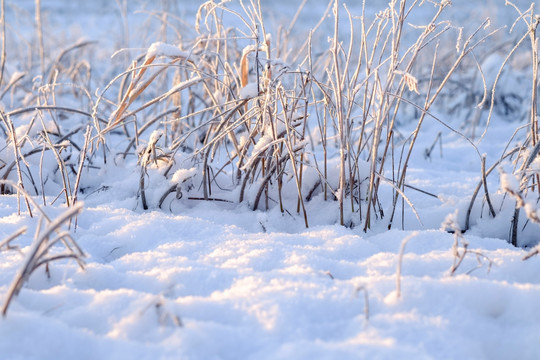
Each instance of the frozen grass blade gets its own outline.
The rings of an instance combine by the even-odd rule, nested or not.
[[[9,250],[12,249],[19,249],[19,247],[17,246],[13,246],[9,243],[18,237],[26,233],[28,227],[24,226],[0,242],[0,250],[5,247],[5,248]]]
[[[396,297],[398,300],[401,296],[401,285],[402,265],[405,248],[408,242],[419,234],[417,231],[415,231],[403,239],[401,243],[400,250],[398,256],[398,260],[396,270]]]
[[[2,34],[1,36],[2,46],[0,54],[0,86],[1,88],[4,77],[4,73],[6,61],[6,35],[5,12],[5,0],[1,0],[0,5],[0,12],[1,10],[0,18],[0,23]],[[1,101],[1,96],[0,99]]]
[[[59,241],[70,237],[68,233],[60,232],[57,238],[50,238],[53,233],[59,231],[60,227],[82,211],[83,207],[82,202],[69,208],[61,215],[53,221],[49,223],[45,229],[35,238],[27,254],[23,265],[16,275],[7,293],[2,309],[3,316],[6,316],[10,304],[13,298],[17,296],[25,282],[27,282],[32,273],[41,266],[47,264],[52,261],[69,258],[75,259],[82,266],[82,253],[73,252],[70,248],[68,252],[56,255],[49,254],[50,248]]]
[[[366,286],[362,286],[364,285],[357,287],[355,292],[357,297],[358,297],[360,292],[363,292],[364,298],[364,316],[366,323],[366,325],[369,320],[369,299],[368,292]]]
[[[20,149],[16,134],[15,128],[9,116],[0,111],[0,116],[6,127],[10,135],[13,149],[14,153],[14,160],[17,172],[18,182],[17,192],[18,206],[18,214],[20,215],[21,210],[20,207],[20,198],[21,194],[19,188],[24,190],[24,186],[20,163],[21,160],[24,161],[24,159],[20,153]],[[25,197],[26,206],[30,216],[32,217],[32,212],[27,197]]]

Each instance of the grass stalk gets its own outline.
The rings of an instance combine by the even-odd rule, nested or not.
[[[0,54],[0,86],[1,88],[4,77],[4,73],[7,53],[6,48],[6,35],[5,12],[5,0],[0,0],[0,12],[1,10],[0,19],[1,29],[2,33],[1,36],[2,46]],[[0,99],[1,100],[3,96]]]
[[[25,161],[20,152],[20,145],[18,141],[14,125],[9,115],[5,115],[0,110],[0,116],[6,127],[8,129],[12,144],[14,155],[14,161],[16,168],[18,180],[17,194],[18,212],[19,216],[21,212],[20,204],[20,200],[21,194],[20,189],[24,190],[24,186],[22,173],[20,163],[21,160]],[[27,197],[25,197],[26,206],[31,218],[33,216]]]
[[[401,284],[402,268],[403,258],[405,250],[405,248],[407,244],[410,240],[418,235],[417,231],[413,232],[402,240],[399,253],[398,256],[398,260],[396,270],[396,298],[401,298]]]
[[[41,0],[35,0],[35,13],[36,29],[38,40],[39,55],[40,63],[41,75],[45,77],[45,54],[43,34],[43,26],[41,18]]]
[[[58,255],[50,255],[49,251],[53,245],[59,241],[70,237],[69,234],[61,232],[58,237],[50,240],[50,236],[55,232],[58,232],[61,226],[82,211],[82,202],[72,207],[69,207],[66,211],[57,218],[48,224],[48,225],[34,240],[27,255],[23,265],[16,275],[8,290],[2,309],[2,316],[6,316],[9,306],[14,297],[17,296],[25,282],[27,282],[33,272],[42,265],[48,264],[49,262],[62,259],[73,258],[82,266],[82,258],[83,254],[71,251]]]

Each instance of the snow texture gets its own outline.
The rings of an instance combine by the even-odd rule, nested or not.
[[[479,265],[474,255],[467,257],[455,276],[447,274],[452,262],[452,235],[439,231],[423,231],[409,241],[403,258],[401,298],[395,299],[396,269],[401,242],[410,232],[393,231],[369,237],[335,225],[288,233],[277,230],[283,227],[277,213],[266,215],[240,209],[228,215],[215,206],[202,205],[177,215],[155,211],[140,213],[106,203],[106,193],[99,199],[104,205],[88,206],[78,219],[77,240],[88,253],[86,270],[80,270],[74,262],[53,264],[50,279],[43,270],[36,271],[2,322],[0,348],[6,359],[118,359],[122,358],[151,359],[193,358],[202,359],[359,359],[425,358],[534,359],[540,355],[538,344],[540,285],[536,270],[539,259],[521,261],[524,252],[496,239],[467,237],[471,246],[495,263],[489,272],[487,264]],[[1,234],[10,232],[22,224],[33,225],[29,218],[16,216],[16,198],[12,196],[3,200]],[[5,250],[2,254],[2,292],[6,289],[23,257],[17,252]],[[27,253],[29,244],[21,243],[22,252]]]

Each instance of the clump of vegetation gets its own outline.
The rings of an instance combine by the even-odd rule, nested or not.
[[[107,188],[86,179],[112,162],[126,161],[139,167],[139,197],[143,209],[170,204],[175,198],[246,203],[255,210],[278,206],[282,212],[298,212],[309,227],[308,203],[315,199],[337,202],[337,222],[349,226],[361,226],[366,232],[374,222],[383,219],[392,228],[398,208],[406,204],[416,213],[408,196],[407,169],[424,120],[431,118],[459,133],[431,112],[438,99],[446,100],[458,79],[484,75],[462,70],[461,65],[478,65],[472,51],[487,51],[485,43],[498,30],[490,30],[488,19],[468,35],[442,17],[450,1],[432,2],[432,17],[424,24],[408,25],[408,19],[423,2],[392,1],[378,14],[353,16],[345,5],[331,0],[325,13],[303,42],[294,31],[294,19],[290,26],[272,31],[265,24],[260,2],[240,3],[241,12],[209,0],[200,6],[191,36],[185,34],[171,13],[160,18],[165,38],[170,31],[177,37],[166,42],[156,41],[104,86],[92,87],[92,65],[84,60],[84,54],[95,43],[83,40],[63,50],[47,64],[41,22],[38,26],[39,63],[31,58],[27,73],[10,73],[5,69],[7,41],[3,30],[2,97],[9,92],[15,108],[1,111],[4,145],[0,154],[3,179],[14,179],[22,188],[41,196],[62,194],[67,205],[74,203],[78,193]],[[528,142],[536,147],[536,106],[537,69],[533,66],[533,89]],[[511,50],[505,63],[528,36],[534,44],[536,20],[532,9],[519,15],[531,29]],[[485,84],[480,106],[490,102],[488,122],[496,106],[497,77],[491,89]],[[315,36],[329,14],[335,23],[326,48]],[[415,120],[417,125],[409,135],[397,130],[398,124]],[[389,185],[393,194],[390,199],[381,199],[381,184]],[[33,91],[29,92],[25,80],[35,73]],[[80,106],[63,104],[68,97],[80,99]],[[36,19],[40,19],[40,6],[36,7]],[[2,194],[12,191],[2,184]]]
[[[521,103],[522,107],[528,110],[523,113],[523,118],[528,119],[526,125],[517,127],[499,160],[486,170],[485,156],[482,157],[482,178],[473,195],[467,211],[464,231],[470,228],[470,216],[479,191],[483,186],[485,195],[482,202],[486,204],[486,211],[491,218],[504,216],[502,211],[510,205],[514,210],[510,219],[504,219],[509,225],[508,238],[510,243],[515,246],[527,246],[534,245],[538,240],[525,239],[520,242],[519,237],[531,223],[540,225],[540,218],[538,214],[538,202],[540,198],[540,178],[537,158],[540,147],[538,136],[538,119],[537,108],[538,86],[538,40],[537,27],[540,20],[540,15],[536,14],[533,2],[526,11],[522,11],[514,4],[507,1],[507,5],[515,10],[518,16],[511,30],[512,32],[518,22],[523,22],[525,30],[502,61],[489,92],[489,100],[487,123],[489,125],[496,107],[499,92],[506,93],[505,89],[500,89],[499,83],[512,58],[518,56],[524,57],[522,49],[528,40],[530,44],[528,73],[530,97],[527,101],[524,95]],[[498,208],[492,204],[487,186],[486,177],[495,169],[499,169],[500,177],[500,192],[503,196],[498,201]],[[521,133],[525,132],[524,139],[516,144],[512,141]],[[526,210],[524,214],[520,216],[522,209]],[[484,137],[488,126],[482,135]],[[484,103],[488,102],[487,97]]]
[[[325,201],[338,201],[338,223],[350,226],[361,225],[366,232],[375,219],[383,219],[387,210],[388,228],[392,226],[399,198],[403,199],[415,210],[405,193],[407,168],[419,131],[431,108],[463,61],[492,33],[482,31],[484,24],[467,37],[440,18],[449,2],[435,3],[431,21],[417,28],[420,34],[413,39],[404,36],[407,19],[420,2],[392,1],[386,9],[369,19],[364,13],[355,20],[346,6],[337,1],[330,2],[327,11],[332,13],[334,24],[328,48],[314,51],[313,30],[304,43],[299,43],[292,29],[278,29],[277,36],[266,30],[260,3],[253,2],[243,7],[244,15],[209,0],[200,7],[196,22],[196,37],[188,42],[183,38],[178,46],[156,42],[124,72],[113,79],[100,93],[92,110],[95,128],[95,147],[106,146],[112,141],[128,141],[124,157],[152,131],[159,131],[159,141],[153,132],[138,154],[141,173],[139,192],[143,208],[149,208],[145,187],[154,187],[160,175],[173,182],[159,198],[161,206],[173,192],[179,197],[188,192],[187,199],[220,200],[247,203],[253,210],[278,206],[282,212],[298,212],[309,227],[309,214],[306,204],[319,195]],[[398,138],[395,126],[404,108],[413,108],[419,115],[417,126],[408,138]],[[453,56],[439,57],[440,43],[450,41],[445,35],[452,31],[459,51]],[[379,192],[382,183],[390,185],[394,193],[390,202],[383,204]],[[188,178],[180,177],[180,184],[173,174],[193,168],[196,172]],[[242,27],[228,28],[223,19],[227,14]],[[138,119],[151,109],[158,115],[145,122]],[[426,75],[428,80],[419,83],[415,74]],[[292,54],[286,49],[293,45],[300,50]],[[117,104],[109,99],[115,88]],[[349,23],[345,29],[341,27],[343,17]],[[164,83],[169,84],[163,92],[158,89]],[[179,164],[178,157],[191,160]],[[102,124],[99,116],[108,120]]]

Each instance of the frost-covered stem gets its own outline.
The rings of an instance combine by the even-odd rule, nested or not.
[[[293,136],[291,132],[294,131],[291,123],[291,119],[287,117],[285,110],[284,112],[285,120],[284,118],[286,133],[287,131],[287,138],[284,142],[288,152],[290,159],[291,166],[297,186],[298,198],[300,202],[303,213],[306,228],[309,228],[307,213],[303,199],[300,176],[295,157],[295,153],[297,149],[292,147]],[[282,91],[282,88],[278,88],[277,91],[280,98],[283,108],[285,108],[285,102]],[[301,161],[300,164],[301,167]]]
[[[266,177],[261,180],[261,184],[253,202],[252,210],[258,210],[258,205],[264,189],[267,184],[271,179],[274,174],[279,178],[282,174],[279,174],[278,170],[281,166],[285,166],[285,164],[288,158],[286,154],[282,155],[276,162],[274,166],[268,171]],[[241,187],[240,199],[239,202],[242,202],[244,197],[245,187],[247,183],[247,179],[251,172],[253,172],[254,168],[250,168],[246,174],[246,176]]]
[[[40,110],[57,110],[69,112],[78,114],[93,118],[92,114],[84,111],[72,108],[60,106],[42,105],[37,106],[33,106],[24,108],[16,109],[6,113],[5,115],[11,117],[11,116],[20,115],[28,112],[32,112]],[[96,116],[96,120],[104,122],[104,120]]]
[[[209,195],[210,187],[209,174],[208,170],[209,168],[208,164],[209,150],[208,150],[204,152],[203,157],[202,173],[203,183],[203,193],[204,199],[208,199]],[[206,136],[206,139],[208,139],[208,136]]]
[[[366,217],[363,230],[366,231],[371,225],[371,205],[375,211],[375,205],[378,201],[377,197],[379,183],[376,175],[377,171],[377,162],[384,121],[388,118],[391,110],[393,100],[389,99],[389,92],[393,85],[397,70],[400,64],[399,55],[399,51],[401,40],[401,33],[405,16],[405,8],[406,0],[401,0],[397,14],[395,10],[396,0],[389,2],[390,16],[392,23],[392,27],[390,31],[391,46],[389,58],[390,62],[384,87],[380,80],[376,83],[379,88],[380,93],[375,101],[378,102],[379,108],[376,113],[375,118],[375,127],[373,131],[373,136],[370,157],[370,173]],[[387,129],[388,134],[382,159],[380,166],[384,166],[384,161],[393,129],[393,122],[389,121]],[[371,65],[375,51],[374,47],[369,62]],[[387,46],[385,41],[383,49]],[[402,88],[402,85],[397,86]]]
[[[356,296],[358,296],[359,292],[362,291],[364,295],[364,315],[366,322],[369,321],[369,298],[367,288],[364,286],[358,286],[356,290]]]
[[[375,189],[376,175],[377,169],[378,150],[380,143],[380,138],[384,119],[387,113],[383,114],[384,109],[377,109],[375,116],[375,123],[373,131],[371,148],[369,156],[370,158],[370,171],[369,182],[365,223],[363,229],[365,233],[371,226],[371,211],[372,203],[374,211],[377,200],[377,193]],[[385,101],[383,99],[384,95],[380,95],[378,100],[380,105],[386,107]],[[373,86],[376,87],[381,91],[382,86],[379,81]]]
[[[329,0],[326,8],[324,13],[320,18],[317,24],[311,29],[310,33],[315,33],[319,28],[325,21],[329,16],[331,10],[333,6],[333,4],[332,6],[333,0]],[[289,62],[293,63],[296,63],[301,55],[304,53],[304,49],[308,46],[308,42],[306,41],[299,49],[296,53],[296,55],[292,57],[291,61]],[[292,29],[292,28],[287,29],[287,37]]]
[[[1,250],[4,246],[9,249],[15,249],[19,247],[10,245],[10,242],[17,238],[19,236],[27,232],[27,228],[28,227],[24,226],[23,227],[19,229],[14,233],[8,236],[7,238],[3,239],[0,243],[0,248]]]
[[[283,201],[282,193],[283,183],[282,174],[280,164],[280,159],[282,151],[282,144],[276,144],[272,147],[274,148],[273,154],[275,165],[275,171],[277,179],[279,204],[281,213],[285,212]],[[277,101],[274,101],[274,109],[272,110],[269,106],[265,107],[267,109],[272,136],[275,142],[282,135],[277,133],[277,125],[276,123],[278,107]],[[268,172],[270,172],[272,161],[268,161]],[[269,93],[266,94],[269,96]]]
[[[348,85],[347,97],[349,100],[346,114],[346,118],[350,119],[352,115],[353,109],[356,110],[357,106],[356,98],[361,89],[357,87],[360,73],[362,69],[364,52],[367,47],[367,41],[365,37],[365,19],[364,15],[365,9],[365,0],[362,3],[362,16],[360,17],[361,31],[360,41],[356,66],[351,79]],[[355,155],[351,149],[353,147],[348,142],[348,151],[351,156],[349,158],[349,176],[351,187],[351,209],[354,214],[354,197],[352,193],[352,188],[356,181],[358,182],[358,200],[359,208],[358,212],[360,218],[360,222],[362,221],[360,180],[361,175],[359,170],[358,163],[360,152],[360,147]],[[351,14],[346,7],[350,26],[350,44],[347,59],[348,64],[352,59],[353,44],[357,45],[354,36],[354,23]],[[362,121],[360,133],[359,146],[362,142],[366,121]],[[364,104],[363,109],[363,114],[365,115],[365,95],[363,98]],[[363,119],[367,119],[364,115]]]
[[[323,164],[322,177],[320,171],[318,170],[321,181],[322,187],[323,191],[324,201],[327,201],[328,189],[328,185],[326,180],[328,179],[327,172],[327,167],[328,163],[327,158],[327,107],[325,106],[323,107],[322,116],[322,125],[317,106],[317,100],[314,103],[314,111],[317,117],[318,126],[321,139],[320,138],[323,154]],[[310,30],[308,40],[308,53],[307,60],[308,58],[310,80],[312,83],[314,82],[321,88],[320,84],[312,77],[313,71],[313,63],[312,40],[312,36],[313,32]],[[310,87],[312,100],[317,98],[313,86]],[[316,165],[317,169],[319,169],[315,155],[314,157],[314,161]],[[326,93],[324,97],[326,100]],[[322,181],[323,177],[325,181]]]
[[[393,24],[393,28],[392,32],[394,36],[393,35],[392,42],[392,59],[391,63],[395,66],[398,63],[399,51],[401,40],[401,35],[403,27],[405,16],[405,8],[406,0],[401,0],[400,3],[399,16],[396,22],[396,17],[392,15],[391,17]],[[392,13],[394,12],[395,0],[393,0],[390,5]],[[392,68],[391,71],[395,70],[395,68]]]
[[[20,207],[20,203],[21,189],[24,191],[23,179],[20,164],[19,158],[22,158],[22,153],[21,155],[14,126],[9,116],[5,116],[0,110],[0,116],[6,127],[9,131],[11,138],[14,154],[16,168],[18,179],[17,195],[18,211],[19,216],[21,211]],[[25,201],[30,217],[33,217],[29,202],[27,197],[25,195]]]
[[[534,15],[534,4],[533,2],[531,16],[532,17],[530,29],[529,34],[531,40],[532,54],[532,80],[531,103],[531,112],[530,116],[531,122],[530,126],[532,145],[536,145],[537,141],[538,132],[537,111],[537,98],[538,76],[538,39],[536,36],[536,32],[540,19],[540,15]]]
[[[6,59],[6,37],[5,14],[5,0],[1,0],[0,7],[1,14],[0,15],[0,19],[2,35],[2,48],[0,56],[0,87],[2,84]]]
[[[358,78],[362,65],[362,57],[360,56],[358,60],[351,78],[348,82],[345,81],[350,78],[347,76],[343,76],[340,87],[345,93],[345,85],[347,85],[346,94],[348,100],[345,105],[344,115],[347,120],[346,128],[347,132],[346,139],[346,147],[349,185],[351,213],[354,213],[355,209],[353,191],[353,187],[355,180],[355,172],[353,162],[356,158],[351,150],[351,141],[350,137],[352,122],[350,121],[352,112],[357,106],[355,101],[356,95],[359,91],[356,87]],[[346,54],[344,74],[349,74],[349,67],[352,61],[352,55],[353,49],[356,44],[354,36],[354,24],[351,13],[349,11],[345,3],[343,5],[347,13],[347,17],[349,21],[349,31],[350,35],[349,42],[349,46]],[[360,47],[360,55],[361,55],[363,45],[361,42]]]
[[[91,130],[90,126],[87,126],[87,128],[85,134],[85,142],[81,152],[80,153],[80,161],[78,170],[74,187],[72,195],[72,203],[73,205],[77,202],[77,198],[80,181],[83,169],[85,159],[90,140]]]
[[[300,155],[299,167],[300,167],[299,171],[299,175],[298,186],[301,189],[302,186],[304,162],[304,153],[303,151]],[[295,211],[299,214],[301,209],[303,200],[303,199],[300,193],[297,200],[297,211]]]
[[[60,157],[60,152],[62,148],[58,151],[49,136],[49,134],[47,131],[43,131],[43,137],[49,147],[53,153],[57,161],[62,180],[63,186],[63,191],[66,201],[67,206],[70,206],[71,200],[70,202],[71,186],[64,160]],[[42,115],[40,111],[37,116],[39,116],[43,127],[45,130],[46,126]]]
[[[489,127],[495,106],[496,92],[496,88],[501,77],[503,72],[504,68],[509,61],[512,56],[521,45],[523,41],[527,39],[527,33],[518,40],[514,46],[506,56],[502,64],[501,65],[497,74],[491,90],[491,100],[489,108],[488,116],[487,116],[485,128],[482,134],[478,140],[479,143],[485,136]]]
[[[532,51],[532,80],[531,103],[530,126],[532,145],[535,146],[538,141],[538,130],[537,109],[538,67],[538,46],[539,40],[536,36],[536,32],[540,19],[540,15],[534,15],[534,2],[531,6],[531,25],[529,35],[530,35]],[[535,177],[538,187],[538,191],[540,194],[540,177],[537,173]],[[534,183],[533,188],[534,190]]]
[[[477,196],[483,184],[483,180],[480,180],[472,194],[470,202],[466,212],[465,223],[464,227],[463,232],[467,231],[470,227],[470,216]],[[516,148],[511,151],[507,153],[491,166],[485,173],[486,177],[506,158],[511,156],[517,152],[523,150],[523,148]]]
[[[144,165],[142,168],[141,166],[141,171],[140,175],[139,184],[140,193],[142,205],[144,210],[148,210],[148,208],[145,191],[145,184],[144,180],[145,172]]]
[[[454,234],[454,241],[452,249],[454,256],[453,263],[449,271],[449,276],[453,276],[462,263],[466,256],[468,251],[468,243],[463,242],[463,251],[460,255],[459,250],[459,238],[463,238],[462,232],[456,227]]]
[[[475,35],[486,25],[487,19],[477,29],[473,34],[468,37],[459,55],[451,67],[447,72],[433,95],[428,94],[424,107],[416,128],[413,133],[412,139],[407,152],[401,174],[398,183],[398,188],[401,188],[405,182],[407,167],[412,154],[413,149],[421,127],[427,113],[449,80],[466,56],[479,44],[485,39],[485,37],[472,45],[470,44]],[[392,214],[388,227],[390,228],[393,220],[393,215],[397,204],[398,196],[394,196],[394,200]],[[486,37],[490,36],[493,33],[489,33]]]
[[[68,209],[56,219],[48,224],[48,225],[34,240],[30,248],[23,265],[16,275],[8,290],[4,304],[2,308],[2,315],[6,316],[8,308],[14,296],[18,294],[23,285],[28,279],[35,269],[51,260],[58,258],[64,258],[68,257],[75,258],[82,267],[81,257],[85,254],[81,252],[77,253],[68,247],[69,253],[57,255],[60,257],[51,256],[47,260],[47,254],[54,243],[61,240],[65,243],[65,237],[70,238],[69,234],[65,233],[59,233],[60,228],[63,223],[80,213],[82,210],[82,203]],[[47,245],[49,239],[54,231],[60,235]]]
[[[165,117],[172,114],[176,113],[178,110],[178,108],[173,108],[165,111],[144,123],[141,127],[138,127],[136,122],[134,122],[134,125],[137,126],[134,136],[131,138],[129,143],[123,153],[124,160],[128,155],[129,151],[133,146],[135,149],[139,142],[139,139],[144,131],[151,127],[155,123]]]
[[[43,167],[45,151],[46,151],[46,147],[44,145],[43,147],[41,153],[39,165],[39,173],[41,188],[42,193],[43,205],[46,206],[46,195],[44,186],[43,175]]]
[[[35,3],[35,16],[36,26],[39,44],[40,63],[42,76],[45,76],[45,65],[44,52],[43,33],[41,17],[41,0],[36,0]]]
[[[405,67],[402,77],[398,86],[398,93],[399,97],[392,100],[394,108],[392,116],[387,127],[387,134],[384,151],[381,157],[381,163],[379,167],[379,174],[382,174],[387,156],[391,144],[393,144],[393,130],[395,122],[401,102],[401,95],[405,90],[406,78],[412,69],[420,52],[425,45],[427,37],[435,31],[436,27],[436,22],[441,15],[446,5],[441,3],[437,11],[429,23],[425,28],[424,32],[420,35],[414,45],[407,50],[400,60],[392,58],[393,66],[391,67],[392,71],[392,77],[388,77],[393,80],[397,69],[405,59],[407,54],[411,51],[411,57]],[[400,14],[399,21],[401,25],[399,27],[399,34],[401,34],[404,18],[403,12],[405,11],[404,6],[404,2],[401,3]],[[378,189],[380,184],[380,179],[377,178],[373,192],[378,193]],[[435,64],[437,57],[438,43],[434,55],[433,63]],[[394,49],[395,56],[397,56],[399,49]],[[432,86],[432,82],[430,82],[428,96]],[[390,103],[387,107],[389,113],[391,108]],[[431,79],[434,72],[433,65],[431,73]],[[391,81],[387,85],[387,89],[390,89]],[[411,8],[415,6],[417,2],[414,2]],[[437,38],[440,33],[433,38]],[[400,40],[395,41],[399,44]],[[403,183],[401,188],[404,189]],[[390,149],[393,151],[393,147]]]
[[[511,237],[510,241],[513,246],[517,247],[517,240],[518,224],[519,220],[520,208],[519,206],[515,206],[514,214],[512,220]]]
[[[487,178],[485,164],[486,158],[485,153],[482,157],[481,161],[481,165],[482,181],[485,193],[486,200],[488,205],[491,217],[495,217],[496,215],[490,198],[488,189],[487,184]]]
[[[309,77],[305,76],[302,83],[302,92],[304,104],[303,109],[303,119],[301,140],[304,141],[306,133],[307,118],[309,101],[308,101],[306,89],[308,85],[309,81]],[[299,184],[300,188],[302,187],[304,174],[304,168],[305,152],[302,152],[300,156],[300,160],[299,164],[300,168],[299,173]],[[297,203],[297,213],[300,213],[300,208],[302,205],[303,199],[299,197]],[[293,109],[297,106],[295,105]]]
[[[400,247],[400,251],[398,257],[398,263],[396,269],[396,297],[399,299],[401,296],[401,279],[402,265],[405,248],[405,247],[409,240],[418,235],[418,232],[415,231],[409,235],[405,238],[403,240]]]
[[[380,143],[380,136],[382,124],[381,115],[381,109],[376,109],[375,122],[372,138],[372,143],[370,155],[370,169],[369,184],[367,202],[366,215],[365,224],[363,229],[365,233],[371,226],[371,205],[375,203],[376,199],[375,200],[376,195],[374,191],[374,186],[376,178],[376,163],[377,159],[378,147]],[[374,86],[380,87],[379,82]],[[372,206],[375,208],[375,205]]]
[[[22,195],[26,198],[27,202],[32,204],[36,210],[40,213],[41,217],[48,223],[51,223],[52,221],[45,211],[41,208],[35,199],[27,193],[25,189],[21,187],[17,184],[12,181],[4,179],[0,179],[0,185],[7,185],[15,188],[22,193]],[[73,247],[76,252],[82,256],[84,256],[84,253],[77,243],[70,238],[69,244],[64,238],[61,238],[62,242],[68,250],[73,251]],[[72,208],[82,205],[80,204],[70,208]]]
[[[127,0],[116,0],[116,2],[122,23],[122,43],[125,48],[130,48],[130,40],[129,38],[130,34],[128,20],[128,5]],[[127,64],[129,61],[129,54],[130,53],[126,52],[125,60]]]
[[[323,137],[322,141],[324,157],[324,162],[323,166],[324,178],[326,180],[328,179],[328,148],[327,150],[328,142],[327,128],[328,118],[328,113],[326,107],[323,112]],[[328,185],[327,181],[325,181],[324,182],[324,200],[327,201],[328,199]]]
[[[418,38],[416,42],[410,47],[400,59],[397,57],[399,50],[395,44],[399,44],[400,40],[403,23],[405,19],[405,5],[403,0],[400,6],[400,11],[398,21],[399,26],[396,26],[394,16],[392,16],[394,36],[398,38],[393,40],[393,49],[391,70],[388,75],[388,80],[386,86],[385,94],[390,90],[396,75],[399,67],[405,59],[408,53],[412,53],[410,59],[406,65],[402,77],[398,86],[398,96],[392,100],[386,100],[387,104],[383,119],[388,117],[393,106],[394,110],[392,115],[388,122],[386,141],[379,168],[379,174],[382,174],[388,152],[393,141],[393,130],[399,107],[402,100],[401,94],[405,91],[406,78],[413,67],[420,52],[425,45],[428,35],[432,34],[436,28],[436,24],[444,9],[449,4],[445,3],[441,3],[437,11],[423,32]],[[373,178],[374,184],[370,184],[370,192],[377,195],[380,183],[380,178]],[[438,44],[437,43],[431,73],[431,79],[433,79],[434,69],[437,57]],[[395,210],[396,202],[394,202],[389,227],[391,226]],[[426,104],[430,95],[432,84],[430,80],[429,89],[426,96]],[[442,30],[430,40],[428,42],[439,36],[439,35],[446,30]],[[404,190],[404,183],[400,183],[397,188]],[[411,145],[413,147],[417,131],[415,131]],[[399,195],[395,193],[395,201]],[[369,207],[366,219],[367,221],[369,214]],[[417,2],[414,2],[411,8],[415,6]],[[406,163],[403,169],[406,172]]]
[[[346,141],[347,143],[345,121],[343,112],[342,93],[342,81],[338,58],[339,48],[338,36],[339,34],[339,0],[335,0],[333,9],[334,17],[334,29],[333,46],[331,50],[333,58],[333,70],[335,78],[333,89],[334,92],[339,139],[340,163],[339,189],[338,193],[338,197],[340,217],[340,224],[344,226],[344,197],[346,189]]]

